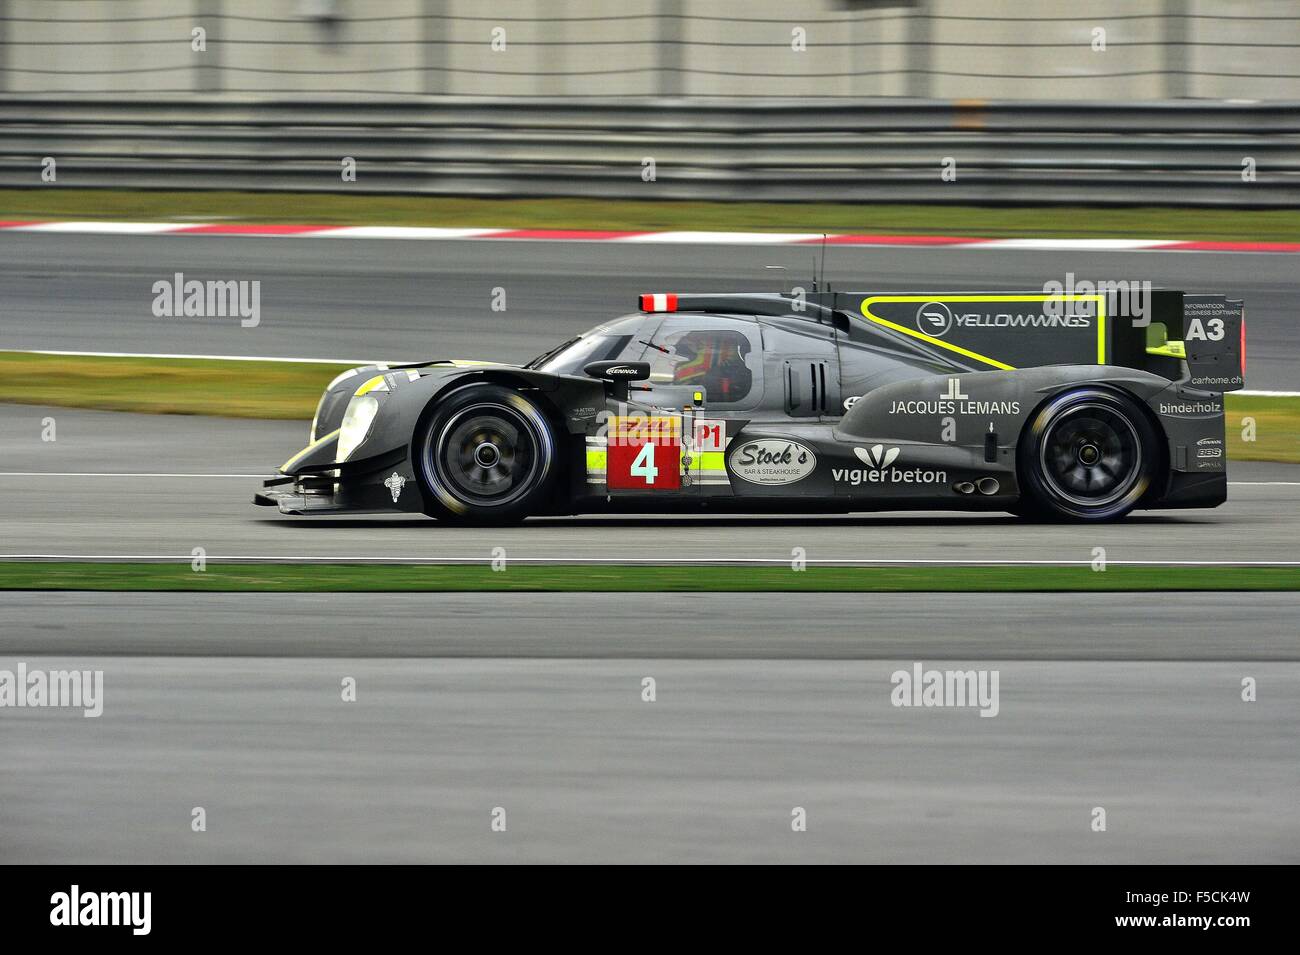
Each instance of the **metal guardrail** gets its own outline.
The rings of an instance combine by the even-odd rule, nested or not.
[[[74,188],[220,189],[504,196],[582,196],[603,198],[941,203],[1048,203],[1300,206],[1300,104],[953,102],[893,100],[759,102],[427,99],[363,103],[328,97],[251,101],[226,96],[139,100],[8,96],[0,105],[0,187],[52,188],[39,177],[44,156],[57,160],[57,185]],[[343,156],[357,160],[356,182],[341,180]],[[941,176],[947,158],[955,160],[956,180]],[[642,179],[646,159],[654,159],[655,181]],[[1253,160],[1255,181],[1242,178],[1246,159]]]

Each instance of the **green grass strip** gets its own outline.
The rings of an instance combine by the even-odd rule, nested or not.
[[[498,199],[341,193],[312,193],[92,190],[45,186],[41,188],[0,190],[0,220],[73,220],[291,223],[298,224],[522,228],[634,231],[660,230],[817,232],[988,237],[1073,237],[1264,241],[1300,241],[1300,219],[1293,210],[1199,209],[1154,206],[1123,208],[816,203],[712,202],[677,200],[619,200],[574,198]]]
[[[45,405],[143,413],[202,415],[251,418],[311,420],[324,387],[347,366],[321,363],[57,356],[0,351],[0,402]]]
[[[1225,395],[1225,425],[1229,460],[1300,463],[1300,398],[1245,395],[1229,393]]]
[[[209,561],[206,571],[195,572],[188,563],[74,562],[0,562],[0,590],[30,590],[248,592],[989,592],[1194,591],[1288,591],[1300,589],[1300,567],[1148,566],[1111,565],[1104,573],[1085,566],[1040,566],[810,567],[799,573],[787,567],[710,565],[679,566],[577,565],[513,565],[498,573],[486,565],[224,564]]]

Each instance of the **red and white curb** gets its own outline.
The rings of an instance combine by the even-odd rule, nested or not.
[[[342,226],[295,224],[264,224],[72,221],[65,222],[0,221],[0,232],[129,235],[192,235],[419,240],[475,240],[608,241],[632,243],[730,245],[790,245],[827,243],[836,245],[1043,251],[1122,251],[1277,253],[1300,253],[1300,242],[1187,241],[1159,239],[1048,238],[987,238],[944,236],[796,233],[691,231],[633,231],[372,226]]]

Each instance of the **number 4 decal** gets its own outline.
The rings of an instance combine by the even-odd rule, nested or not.
[[[645,491],[674,491],[681,488],[682,430],[680,417],[664,415],[611,417],[607,434],[606,485],[610,490]]]
[[[682,456],[682,445],[678,439],[668,442],[649,441],[630,443],[616,441],[609,446],[607,460],[607,486],[613,490],[676,490],[681,487],[680,470],[680,460]]]
[[[629,472],[632,476],[643,478],[647,486],[653,486],[660,470],[655,466],[655,444],[646,442],[642,447],[640,452],[633,461]]]

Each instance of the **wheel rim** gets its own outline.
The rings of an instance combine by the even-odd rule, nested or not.
[[[454,497],[470,505],[493,507],[508,505],[525,495],[533,484],[540,466],[537,437],[529,420],[516,409],[492,403],[480,403],[465,407],[452,415],[425,448],[426,473],[437,474]]]
[[[1090,402],[1071,406],[1050,424],[1040,446],[1040,466],[1043,477],[1052,493],[1073,504],[1088,508],[1104,507],[1123,499],[1138,481],[1143,469],[1142,447],[1137,429],[1128,417],[1116,409],[1104,404]]]

